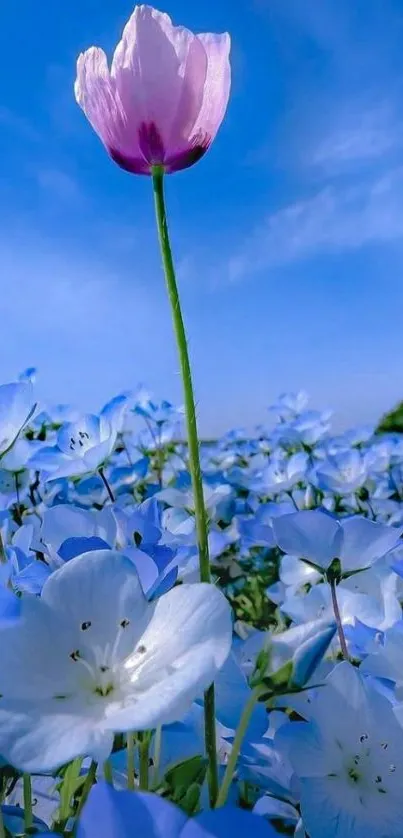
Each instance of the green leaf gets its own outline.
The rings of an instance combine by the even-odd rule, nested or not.
[[[192,783],[187,790],[185,797],[182,799],[180,804],[182,809],[190,816],[194,814],[198,810],[199,806],[200,799],[201,787],[196,783]]]
[[[254,671],[249,681],[250,685],[252,688],[257,686],[261,683],[267,672],[269,668],[270,658],[270,649],[264,648],[259,653],[257,657]]]
[[[202,785],[206,775],[208,763],[207,759],[200,755],[196,756],[178,763],[170,769],[165,775],[165,780],[172,789],[178,789],[181,785],[187,789],[194,783]]]
[[[288,686],[293,672],[293,664],[292,660],[289,660],[278,670],[270,676],[271,686],[272,684],[276,693],[281,689]]]
[[[83,759],[82,758],[78,758],[69,763],[65,770],[62,783],[60,785],[60,803],[59,807],[60,817],[61,820],[68,819],[72,811],[72,799],[77,790],[80,788],[85,779],[85,777],[80,776]]]

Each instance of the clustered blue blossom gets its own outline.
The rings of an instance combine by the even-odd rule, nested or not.
[[[4,830],[14,836],[26,830],[27,777],[31,785],[30,829],[64,834],[78,821],[77,836],[133,836],[133,822],[144,836],[192,838],[279,834],[326,838],[400,838],[403,824],[403,580],[402,442],[398,434],[377,434],[369,427],[331,436],[329,414],[308,410],[306,394],[283,395],[253,435],[239,430],[201,446],[204,499],[208,516],[213,586],[200,583],[193,495],[183,434],[183,411],[167,402],[157,403],[142,390],[116,396],[94,416],[36,404],[33,382],[24,379],[0,387],[0,551],[0,783]],[[203,735],[203,691],[214,680],[216,692],[215,707],[219,777],[229,790],[216,809],[208,809]],[[140,763],[147,748],[147,784]],[[92,788],[84,787],[92,771]]]

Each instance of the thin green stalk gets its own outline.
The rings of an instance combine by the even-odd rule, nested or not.
[[[3,817],[1,807],[0,805],[0,838],[6,838],[6,835],[4,825]]]
[[[127,787],[130,791],[135,789],[135,769],[134,762],[135,742],[134,735],[130,732],[128,732],[126,741],[127,753]]]
[[[32,799],[32,791],[31,778],[29,774],[23,774],[23,793],[24,815],[24,830],[25,834],[29,834],[32,828],[33,824]]]
[[[208,542],[207,518],[205,508],[201,474],[195,404],[190,363],[185,329],[181,310],[180,301],[169,238],[164,197],[163,170],[159,167],[154,167],[153,180],[155,207],[159,240],[168,294],[172,311],[173,322],[179,357],[184,394],[189,455],[189,466],[191,475],[194,498],[196,526],[197,532],[201,581],[211,582]]]
[[[155,208],[157,228],[168,295],[170,301],[183,385],[188,446],[189,467],[192,481],[199,560],[200,578],[202,582],[211,582],[211,578],[208,541],[208,527],[203,492],[195,404],[190,363],[186,336],[169,237],[164,196],[164,174],[162,166],[154,166],[152,171]],[[206,752],[209,764],[208,773],[210,804],[214,805],[218,791],[218,771],[216,741],[214,686],[212,685],[205,694],[204,709],[205,742]]]
[[[223,806],[226,802],[228,794],[235,770],[243,739],[255,706],[259,698],[260,688],[256,687],[252,692],[244,708],[236,733],[231,752],[229,757],[224,776],[217,799],[216,806],[219,807]]]
[[[91,764],[87,773],[85,781],[82,787],[81,797],[77,808],[76,815],[76,825],[86,802],[90,791],[96,779],[97,763],[96,761],[92,760]]]
[[[113,785],[113,777],[112,768],[111,764],[109,760],[106,760],[103,765],[103,770],[105,782],[111,785]]]
[[[154,736],[153,764],[153,786],[156,787],[158,783],[158,779],[160,763],[161,754],[162,736],[162,727],[161,725],[156,728]]]
[[[59,797],[58,826],[63,825],[63,829],[70,818],[72,811],[72,804],[77,786],[77,782],[80,780],[83,758],[79,757],[70,762],[66,769],[61,786]]]
[[[342,620],[338,603],[336,582],[332,577],[329,582],[331,593],[332,603],[341,649],[343,657],[346,661],[349,661],[349,655]]]
[[[138,744],[139,752],[139,786],[140,790],[147,791],[149,787],[149,739],[146,733],[144,737]]]

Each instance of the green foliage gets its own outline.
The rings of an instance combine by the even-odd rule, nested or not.
[[[394,432],[403,433],[403,400],[397,406],[383,416],[376,430],[376,433],[392,433]]]
[[[194,814],[199,810],[201,789],[206,777],[208,762],[201,754],[196,756],[178,763],[169,770],[165,775],[162,785],[158,790],[159,793],[168,798],[178,805],[190,816]]]
[[[260,549],[251,550],[250,558],[241,560],[235,557],[232,566],[220,558],[220,563],[213,566],[213,574],[218,580],[220,586],[224,591],[233,609],[235,619],[251,625],[260,630],[278,626],[277,606],[269,600],[266,594],[266,589],[278,580],[278,556],[275,550],[266,551],[263,555]],[[234,565],[236,561],[236,576],[234,579]]]

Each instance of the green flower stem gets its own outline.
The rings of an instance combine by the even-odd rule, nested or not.
[[[224,776],[219,792],[216,805],[218,807],[225,805],[233,777],[245,733],[251,718],[252,713],[257,702],[261,691],[261,687],[256,687],[252,692],[244,708],[236,733],[231,752],[229,757]]]
[[[329,583],[331,592],[332,604],[336,623],[338,632],[339,640],[343,657],[347,661],[349,661],[349,656],[342,620],[338,603],[336,582],[334,578],[330,578]]]
[[[162,736],[162,727],[161,725],[156,728],[154,736],[153,767],[153,786],[157,786],[158,782],[160,763],[161,754]]]
[[[6,836],[3,819],[2,811],[0,805],[0,838],[6,838]]]
[[[77,808],[76,815],[76,825],[86,802],[90,791],[96,779],[97,765],[96,761],[92,760],[82,788],[80,800]]]
[[[112,768],[111,764],[109,760],[106,760],[103,765],[103,770],[105,782],[109,784],[109,785],[113,785],[113,775]]]
[[[147,791],[149,787],[149,739],[146,733],[138,743],[139,751],[139,786],[140,790]]]
[[[135,773],[134,760],[135,742],[134,735],[130,731],[127,735],[127,787],[130,791],[135,789]]]
[[[179,356],[184,393],[189,454],[189,466],[191,474],[194,497],[195,514],[199,553],[200,573],[201,582],[211,582],[209,557],[207,520],[204,501],[200,463],[195,404],[186,334],[181,309],[180,302],[168,232],[164,195],[163,172],[160,167],[154,167],[153,182],[156,216],[159,239],[166,282],[171,307],[176,340]]]
[[[210,563],[209,558],[207,518],[204,501],[199,451],[195,404],[187,341],[176,280],[167,222],[164,194],[164,174],[162,166],[154,166],[152,172],[156,219],[162,259],[168,294],[171,306],[173,322],[180,364],[184,395],[188,446],[189,467],[192,481],[199,558],[200,578],[202,582],[211,582]],[[214,806],[218,790],[218,774],[215,721],[215,706],[214,685],[205,692],[204,710],[205,728],[205,746],[209,764],[208,775],[210,802]]]
[[[30,834],[33,824],[32,799],[32,793],[31,778],[29,774],[23,774],[23,792],[24,814],[24,826],[25,834]]]

